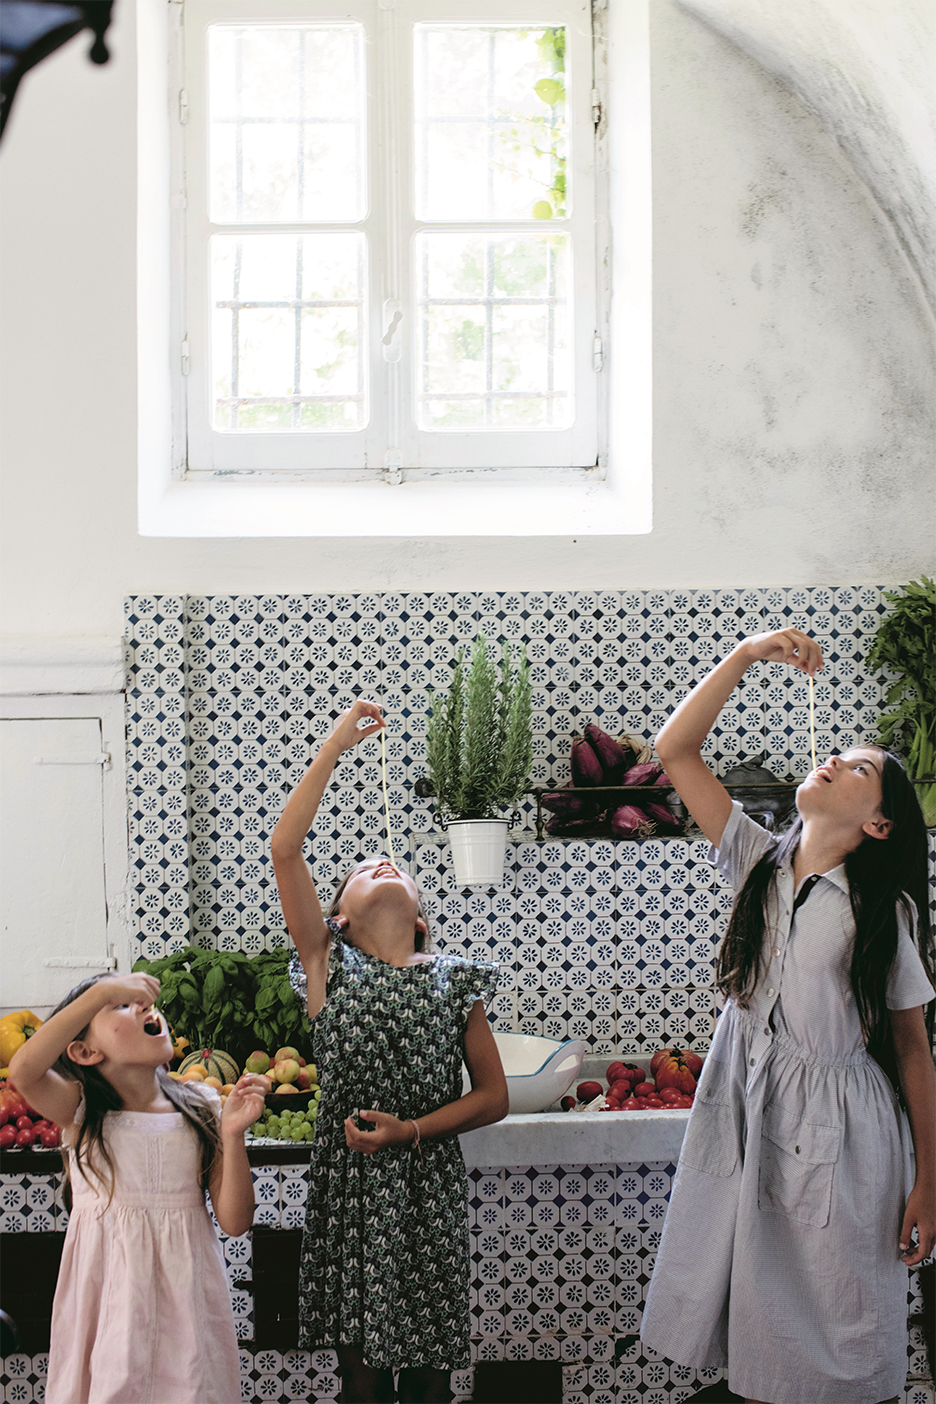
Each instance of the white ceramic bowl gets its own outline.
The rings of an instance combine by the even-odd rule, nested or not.
[[[585,1053],[585,1043],[580,1040],[563,1042],[541,1037],[495,1031],[494,1036],[506,1074],[509,1096],[509,1113],[514,1114],[543,1111],[566,1093],[579,1074]],[[470,1090],[470,1080],[463,1066],[463,1084],[465,1092]]]

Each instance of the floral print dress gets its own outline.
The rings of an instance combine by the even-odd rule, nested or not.
[[[474,1002],[491,1000],[497,984],[497,966],[452,955],[436,955],[424,963],[398,968],[358,949],[344,939],[339,926],[332,920],[325,1006],[312,1020],[313,1050],[322,1092],[311,1158],[311,1179],[300,1266],[300,1349],[357,1345],[371,1368],[431,1367],[448,1371],[469,1366],[469,1253],[466,1170],[457,1136],[422,1141],[422,1158],[412,1145],[386,1147],[368,1156],[347,1148],[343,1122],[357,1110],[379,1109],[403,1119],[419,1118],[461,1097],[465,1024]],[[295,952],[290,963],[290,981],[304,1005],[307,998],[306,976]]]

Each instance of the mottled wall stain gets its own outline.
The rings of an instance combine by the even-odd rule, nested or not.
[[[933,560],[934,353],[931,321],[917,281],[889,223],[835,140],[787,88],[736,47],[668,3],[653,6],[655,406],[654,460],[684,473],[686,494],[656,495],[656,529],[675,538],[691,528],[733,557],[757,554],[769,573],[785,562],[820,577],[853,549],[886,574],[912,549],[924,563]]]

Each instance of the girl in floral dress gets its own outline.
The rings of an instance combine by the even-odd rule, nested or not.
[[[327,784],[341,753],[385,726],[378,704],[359,700],[342,715],[285,807],[272,838],[272,855],[284,916],[295,947],[290,976],[312,1022],[314,1053],[322,1089],[311,1161],[311,1179],[300,1271],[300,1344],[303,1348],[334,1347],[338,1353],[343,1402],[394,1400],[394,1372],[399,1371],[399,1400],[448,1401],[450,1371],[469,1365],[469,1271],[467,1179],[457,1134],[497,1121],[507,1113],[506,1081],[484,1007],[496,988],[495,966],[429,951],[427,925],[414,881],[386,856],[370,858],[350,870],[324,917],[302,849]],[[462,1060],[470,1074],[472,1090],[462,1096]]]

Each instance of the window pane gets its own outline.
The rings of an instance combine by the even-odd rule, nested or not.
[[[210,240],[213,313],[212,344],[215,430],[346,431],[362,428],[367,418],[364,391],[364,289],[366,284],[364,235],[353,231],[302,235],[216,235]]]
[[[415,25],[416,199],[418,217],[423,219],[469,221],[563,217],[568,213],[565,112],[565,27],[536,28]]]
[[[569,236],[561,234],[422,233],[416,240],[416,269],[420,339],[420,376],[417,420],[421,429],[567,428],[573,415],[568,296]]]
[[[364,99],[363,26],[345,25],[212,26],[209,32],[210,218],[215,224],[356,221],[365,214]]]

